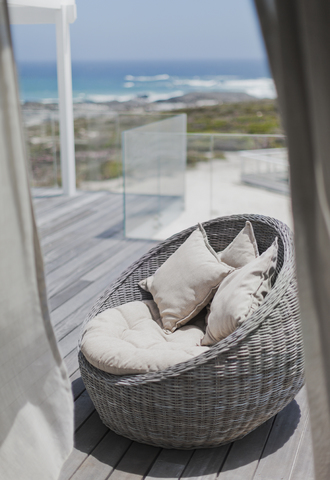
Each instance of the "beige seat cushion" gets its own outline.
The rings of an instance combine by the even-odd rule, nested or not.
[[[232,267],[220,261],[216,253],[209,244],[203,227],[200,225],[178,249],[161,266],[154,275],[143,280],[139,283],[140,287],[151,293],[159,309],[164,329],[169,332],[173,332],[179,327],[185,324],[208,304],[218,287],[227,275],[232,271]]]
[[[272,245],[260,256],[251,261],[243,267],[234,271],[223,281],[214,297],[210,307],[210,311],[207,322],[208,322],[206,333],[202,341],[202,345],[212,345],[226,337],[231,333],[251,315],[261,303],[271,288],[271,281],[276,269],[278,247],[277,238]]]
[[[259,256],[258,248],[252,225],[249,221],[247,221],[244,228],[241,231],[229,245],[222,251],[218,253],[218,256],[221,261],[232,267],[237,268],[242,267]]]
[[[208,347],[199,346],[204,331],[194,325],[188,325],[170,335],[166,335],[153,316],[158,309],[152,301],[139,302],[135,301],[121,306],[103,311],[88,323],[82,339],[81,351],[89,362],[97,368],[112,374],[121,375],[154,372],[188,360],[208,350]]]

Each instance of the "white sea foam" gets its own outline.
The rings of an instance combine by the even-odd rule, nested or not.
[[[82,97],[74,99],[74,101],[82,102],[87,101],[96,103],[100,103],[116,101],[121,102],[126,102],[134,99],[136,96],[135,94],[127,95],[118,95],[96,94],[86,94],[83,99]]]
[[[167,80],[171,77],[167,74],[159,74],[161,75],[147,76],[138,76],[126,75],[125,78],[126,81],[132,81],[145,82],[162,81]]]
[[[245,93],[260,98],[276,98],[277,94],[273,80],[269,78],[245,79],[226,79],[218,77],[213,79],[202,79],[198,78],[188,79],[175,79],[173,82],[174,85],[178,85],[192,87],[193,89],[200,88],[204,90],[216,91],[239,92]]]
[[[173,82],[174,85],[192,87],[193,89],[200,88],[204,91],[209,89],[211,91],[217,91],[240,92],[249,94],[258,98],[276,98],[277,94],[273,80],[269,78],[247,79],[226,79],[218,77],[213,79],[202,79],[198,78],[186,79],[175,79]]]
[[[187,93],[195,91],[210,92],[240,92],[249,94],[257,98],[276,98],[276,90],[273,80],[269,78],[246,79],[230,78],[222,78],[214,76],[206,78],[171,78],[165,88],[151,88],[143,92],[139,89],[136,89],[137,85],[132,81],[128,81],[123,84],[122,91],[115,94],[108,94],[104,93],[96,94],[79,92],[74,95],[74,102],[79,103],[88,102],[101,103],[114,101],[125,102],[136,99],[143,93],[145,96],[145,101],[150,103],[162,100],[168,100],[172,98],[181,96]],[[57,102],[57,99],[43,99],[41,103],[52,103]],[[125,93],[124,89],[130,89],[129,95]],[[155,76],[151,78],[159,78],[159,76]],[[181,88],[177,88],[180,84]]]
[[[40,101],[40,103],[45,105],[50,104],[57,104],[58,102],[58,98],[45,98]]]
[[[184,86],[184,85],[192,87],[212,88],[213,87],[220,86],[222,83],[216,80],[205,80],[194,78],[192,79],[177,79],[173,81],[174,86],[175,85],[179,85]]]
[[[110,95],[96,94],[80,95],[79,97],[75,97],[74,100],[75,103],[82,103],[87,101],[89,102],[100,103],[116,101],[121,102],[125,102],[139,98],[138,94],[133,94],[127,95]],[[180,90],[176,90],[166,93],[159,93],[151,91],[150,92],[146,92],[146,96],[145,100],[150,103],[155,102],[159,100],[167,100],[176,97],[181,96],[185,93]]]
[[[269,78],[257,78],[259,79],[233,80],[229,80],[222,83],[222,90],[228,91],[243,92],[258,98],[276,98],[277,95],[275,85],[273,80]]]

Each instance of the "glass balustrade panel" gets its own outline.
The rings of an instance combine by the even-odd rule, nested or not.
[[[186,167],[186,115],[179,115],[123,132],[123,161],[124,183],[124,214],[125,236],[136,238],[153,238],[156,233],[163,228],[184,210],[185,171]]]

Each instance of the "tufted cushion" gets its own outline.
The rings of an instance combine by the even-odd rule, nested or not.
[[[134,301],[115,308],[105,310],[88,323],[82,338],[81,351],[90,363],[103,371],[117,375],[134,374],[152,372],[163,369],[188,360],[208,350],[208,347],[199,346],[203,335],[203,330],[195,325],[187,325],[170,335],[166,335],[157,322],[158,318],[157,307],[153,301]]]

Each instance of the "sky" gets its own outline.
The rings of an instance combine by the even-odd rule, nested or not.
[[[240,59],[262,59],[266,56],[253,0],[76,0],[77,8],[77,20],[71,27],[71,48],[73,61],[141,60]],[[13,40],[16,59],[20,61],[54,61],[56,57],[55,25],[17,25],[12,27]]]

